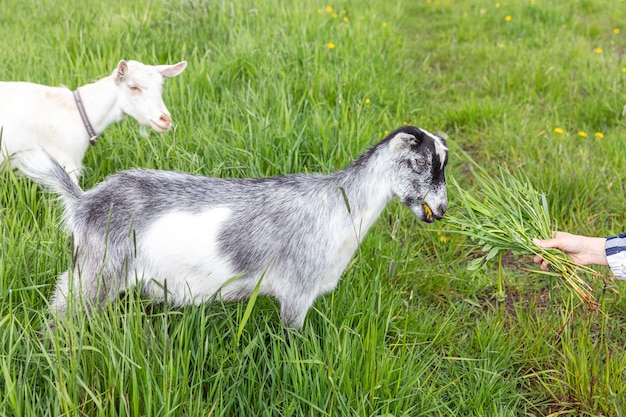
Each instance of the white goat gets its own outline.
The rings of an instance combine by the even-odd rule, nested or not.
[[[178,76],[186,68],[186,61],[171,65],[150,66],[139,62],[121,60],[110,76],[80,87],[73,92],[66,87],[51,87],[25,82],[0,82],[0,128],[2,132],[0,147],[0,165],[9,158],[13,168],[20,169],[23,151],[41,147],[62,165],[76,183],[81,171],[83,158],[90,144],[94,144],[106,127],[128,115],[134,118],[143,126],[150,126],[158,132],[166,132],[171,126],[170,114],[162,99],[162,88],[164,77]]]
[[[158,299],[164,298],[178,305],[201,303],[217,294],[224,300],[239,300],[249,297],[261,277],[260,293],[275,296],[281,304],[281,318],[286,325],[301,329],[308,310],[319,295],[334,289],[362,239],[390,200],[396,196],[424,222],[442,218],[447,208],[445,173],[447,150],[444,140],[421,129],[408,125],[392,133],[346,168],[331,175],[294,175],[249,179],[221,179],[164,171],[134,170],[118,172],[89,191],[82,191],[60,166],[41,152],[22,167],[26,175],[59,193],[65,204],[65,221],[73,234],[76,251],[75,266],[60,276],[51,303],[52,309],[60,316],[65,315],[69,297],[83,301],[87,307],[99,307],[115,298],[128,287],[140,283],[145,293]]]

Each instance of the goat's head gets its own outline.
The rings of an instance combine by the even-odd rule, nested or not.
[[[389,145],[392,161],[392,184],[393,192],[400,198],[401,202],[409,207],[417,217],[426,222],[433,222],[442,218],[448,206],[445,172],[448,158],[448,151],[444,139],[422,129],[411,126],[406,126],[397,130],[389,135]]]
[[[173,77],[179,75],[187,67],[187,62],[183,61],[173,65],[161,65],[153,66],[134,61],[127,61],[121,60],[113,73],[114,78],[120,89],[119,103],[123,113],[134,118],[143,126],[149,126],[158,132],[166,132],[171,126],[170,114],[163,101],[162,94],[162,88],[165,77]]]

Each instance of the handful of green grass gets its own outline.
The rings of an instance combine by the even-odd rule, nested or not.
[[[581,273],[599,275],[592,268],[574,263],[568,255],[556,249],[542,249],[532,242],[532,238],[549,239],[557,228],[556,222],[551,219],[545,194],[535,190],[526,177],[513,175],[506,168],[500,167],[499,176],[491,176],[481,167],[472,161],[473,165],[472,174],[476,181],[475,190],[464,190],[453,177],[449,181],[454,194],[461,204],[457,211],[446,214],[447,224],[452,227],[451,231],[466,235],[481,248],[484,255],[470,262],[469,268],[476,271],[491,260],[509,250],[515,255],[529,255],[540,254],[550,266],[550,272],[534,269],[528,271],[562,277],[565,283],[583,301],[590,307],[597,307],[597,303],[593,301],[592,289],[586,281],[581,277]]]

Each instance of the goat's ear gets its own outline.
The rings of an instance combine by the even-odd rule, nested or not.
[[[422,138],[421,135],[419,138],[411,134],[404,132],[400,132],[392,138],[390,142],[390,146],[393,151],[400,151],[402,150],[418,144],[421,142]]]
[[[119,62],[115,71],[115,77],[117,81],[123,81],[126,76],[128,72],[128,65],[126,61],[124,60],[119,61]]]
[[[157,66],[157,70],[161,73],[162,76],[167,77],[173,77],[177,76],[183,72],[187,65],[187,61],[182,61],[178,63],[173,65],[161,65]]]

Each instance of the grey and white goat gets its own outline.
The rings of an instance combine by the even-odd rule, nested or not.
[[[145,295],[162,300],[167,289],[167,300],[176,305],[198,304],[216,295],[223,300],[241,300],[250,296],[261,278],[259,293],[274,296],[281,304],[281,318],[285,325],[301,330],[307,312],[317,297],[334,289],[362,239],[394,195],[425,223],[441,219],[447,208],[445,173],[447,150],[444,139],[418,128],[407,126],[397,130],[368,150],[346,168],[329,175],[293,175],[247,179],[214,178],[167,171],[131,170],[115,173],[91,190],[82,191],[63,169],[44,153],[31,158],[24,170],[28,176],[60,194],[65,206],[65,221],[73,235],[76,253],[74,268],[60,275],[51,303],[52,309],[61,316],[65,314],[69,297],[82,300],[87,308],[99,308],[133,285],[141,284]]]
[[[72,91],[64,87],[53,87],[25,82],[0,82],[0,127],[2,134],[0,145],[0,165],[9,158],[13,168],[20,169],[23,152],[38,147],[43,148],[65,168],[76,183],[81,171],[83,158],[90,144],[94,144],[106,127],[128,115],[137,120],[142,126],[149,126],[159,133],[170,129],[171,123],[170,114],[162,99],[162,87],[165,77],[174,77],[183,72],[187,65],[185,61],[172,65],[147,65],[140,62],[121,60],[111,75]]]

